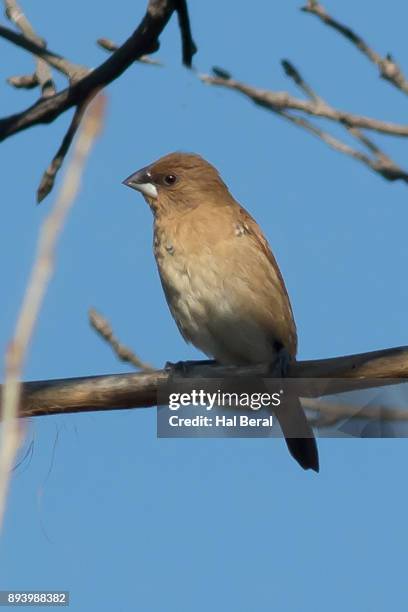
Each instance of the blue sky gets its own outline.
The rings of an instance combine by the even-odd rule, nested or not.
[[[26,447],[33,439],[33,456],[14,473],[4,533],[0,545],[0,589],[70,589],[72,610],[142,610],[146,612],[206,610],[359,611],[406,610],[407,545],[406,440],[320,440],[321,474],[303,472],[289,456],[282,439],[157,440],[154,409],[40,418],[27,423]],[[166,308],[151,250],[152,215],[140,196],[120,184],[133,171],[165,153],[179,149],[201,153],[218,167],[234,195],[260,222],[274,250],[288,286],[299,331],[299,358],[319,358],[408,344],[406,264],[407,260],[408,186],[389,183],[234,93],[202,85],[194,74],[181,67],[179,35],[174,19],[164,34],[158,55],[166,67],[135,66],[110,87],[106,128],[88,165],[84,184],[60,241],[57,273],[50,286],[25,371],[27,381],[128,371],[87,325],[87,309],[93,305],[108,316],[117,334],[146,360],[160,367],[165,361],[199,357],[199,353],[184,343]],[[272,3],[265,0],[233,4],[199,1],[190,1],[193,31],[199,50],[194,62],[198,72],[207,72],[213,64],[225,67],[237,78],[265,88],[296,90],[283,74],[278,60],[288,57],[322,96],[341,108],[399,122],[407,122],[406,97],[378,78],[375,69],[356,50],[313,18],[300,12],[298,2]],[[54,153],[71,117],[69,112],[52,125],[37,127],[1,143],[3,220],[0,226],[0,255],[3,291],[0,342],[2,354],[11,334],[33,256],[38,231],[52,200],[35,207],[34,198],[39,178]],[[93,42],[102,35],[121,42],[141,18],[146,3],[123,0],[118,10],[97,1],[64,3],[25,1],[26,13],[53,50],[95,67],[105,55]],[[366,37],[381,54],[390,51],[407,70],[406,3],[392,0],[392,11],[381,3],[330,2],[328,8]],[[30,56],[0,40],[2,57],[1,78],[31,71]],[[15,91],[3,85],[1,115],[23,108],[35,100],[33,92]],[[376,137],[399,163],[406,163],[407,141]]]

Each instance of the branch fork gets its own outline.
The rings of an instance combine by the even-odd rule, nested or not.
[[[159,46],[159,37],[174,12],[178,15],[182,41],[182,58],[185,65],[191,68],[192,58],[197,49],[192,38],[186,0],[149,0],[145,15],[137,28],[127,40],[113,51],[112,55],[94,70],[71,62],[62,56],[47,49],[43,40],[35,32],[15,0],[4,0],[7,13],[20,33],[0,25],[0,36],[23,49],[35,55],[37,59],[37,66],[35,74],[11,77],[7,81],[15,87],[33,88],[39,85],[42,89],[42,97],[33,105],[22,112],[0,119],[0,141],[32,126],[53,121],[70,108],[75,108],[74,116],[58,150],[42,177],[37,193],[37,202],[45,198],[53,187],[57,173],[63,162],[87,105],[98,92],[117,78],[134,62],[157,50]],[[52,79],[51,68],[58,70],[68,78],[69,84],[66,89],[56,93]]]

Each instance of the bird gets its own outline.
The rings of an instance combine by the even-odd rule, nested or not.
[[[215,167],[196,153],[172,152],[133,173],[124,180],[123,184],[141,193],[152,211],[154,219],[154,253],[163,289],[171,313],[184,339],[220,364],[238,365],[269,363],[285,377],[289,366],[297,357],[297,332],[291,305],[282,275],[265,236],[256,221],[234,198]],[[298,397],[292,397],[291,402],[276,413],[290,453],[303,468],[319,471],[318,451],[315,439]]]

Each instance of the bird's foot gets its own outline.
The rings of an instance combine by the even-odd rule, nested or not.
[[[290,355],[285,347],[282,347],[278,352],[275,362],[270,364],[270,373],[272,377],[276,377],[283,378],[287,376],[291,359]]]
[[[215,360],[188,360],[186,361],[170,362],[166,362],[164,369],[169,372],[170,376],[178,376],[187,378],[189,377],[193,377],[194,372],[194,368],[198,366],[208,366],[216,364]]]

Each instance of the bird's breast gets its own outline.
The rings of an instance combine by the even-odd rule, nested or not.
[[[204,248],[190,252],[187,247],[178,241],[170,232],[157,230],[155,234],[154,245],[154,252],[164,292],[171,312],[184,338],[208,354],[214,356],[215,351],[213,335],[208,331],[208,318],[211,307],[218,302],[218,310],[226,309],[228,305],[222,290],[223,283],[221,273],[216,259]]]
[[[243,229],[231,226],[231,236],[215,235],[193,226],[186,234],[185,226],[155,223],[154,251],[162,284],[170,310],[184,338],[208,355],[223,363],[252,363],[272,361],[276,352],[276,342],[287,333],[287,323],[283,310],[282,295],[276,289],[264,260],[257,261],[258,254],[252,252]]]

